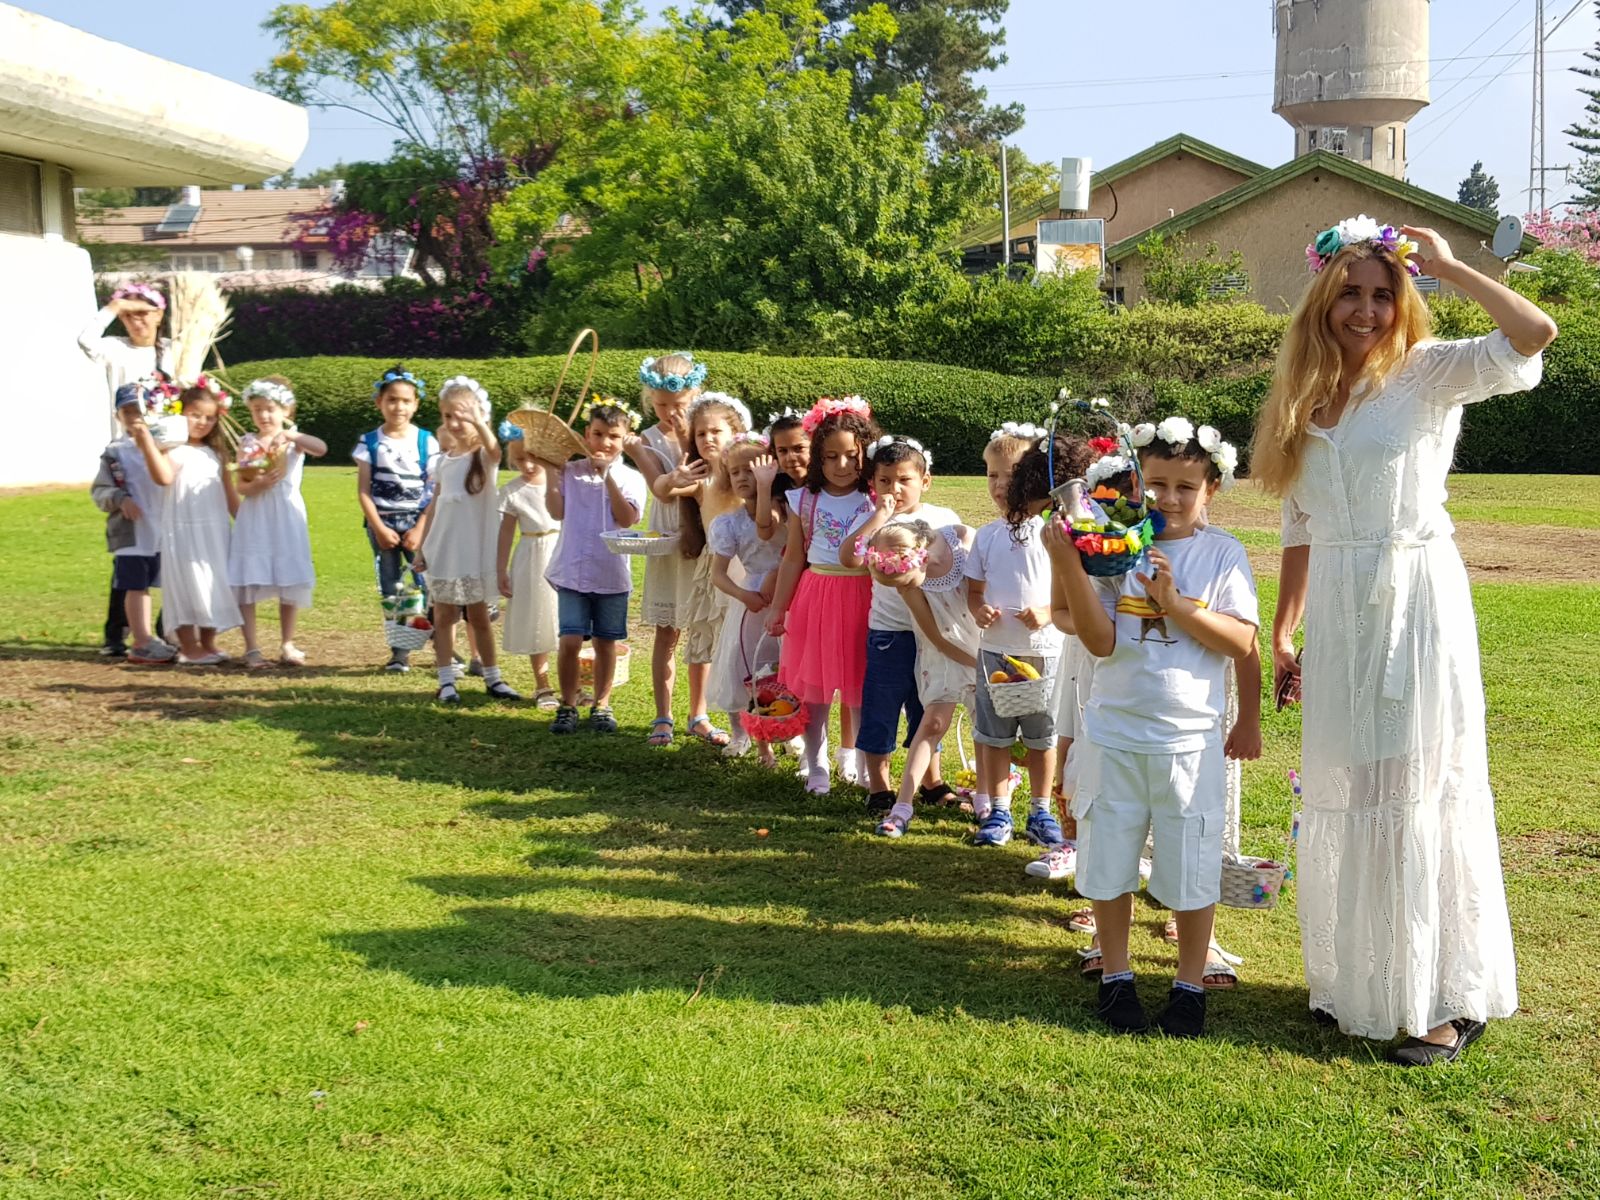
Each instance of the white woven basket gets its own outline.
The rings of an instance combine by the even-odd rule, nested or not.
[[[616,658],[613,676],[613,687],[619,687],[628,683],[630,679],[631,648],[628,643],[618,642],[616,646]],[[594,685],[594,650],[592,645],[585,645],[579,650],[578,673],[580,688],[592,692]]]
[[[420,629],[385,620],[384,625],[385,642],[392,648],[405,651],[415,651],[427,645],[431,640],[433,635],[431,630]]]
[[[658,556],[677,551],[680,536],[675,533],[652,537],[642,536],[638,530],[615,530],[603,532],[600,538],[611,552],[620,555]]]
[[[1242,855],[1231,855],[1224,858],[1221,877],[1221,903],[1227,906],[1242,909],[1265,910],[1274,908],[1288,872],[1288,866],[1285,862]]]
[[[1002,717],[1021,717],[1048,711],[1053,693],[1054,681],[1052,675],[1041,678],[1007,683],[986,682],[995,712]]]

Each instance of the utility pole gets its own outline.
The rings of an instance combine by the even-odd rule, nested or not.
[[[1530,133],[1530,154],[1528,194],[1530,207],[1540,212],[1547,211],[1547,192],[1545,181],[1545,11],[1544,0],[1535,0],[1533,55],[1533,88]]]
[[[1003,237],[1002,256],[1008,278],[1011,256],[1009,187],[1007,153],[1006,147],[1003,142],[1000,148],[1000,169],[1002,188],[1001,205],[1002,209]]]

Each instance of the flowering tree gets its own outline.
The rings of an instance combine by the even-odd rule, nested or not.
[[[1542,250],[1560,250],[1571,251],[1591,263],[1600,264],[1600,212],[1580,212],[1561,215],[1548,210],[1528,213],[1524,219],[1525,232],[1539,239]]]

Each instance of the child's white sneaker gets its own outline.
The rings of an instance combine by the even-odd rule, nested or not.
[[[742,757],[748,753],[752,744],[750,735],[735,718],[728,742],[722,749],[722,753],[725,757],[734,758]]]
[[[841,779],[852,785],[860,785],[862,774],[858,750],[851,748],[841,748],[837,752],[837,773]]]
[[[1075,872],[1077,850],[1071,841],[1048,850],[1037,859],[1027,864],[1024,871],[1029,876],[1053,880],[1059,880],[1067,878]]]

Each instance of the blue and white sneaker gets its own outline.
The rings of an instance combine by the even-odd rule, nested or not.
[[[1031,811],[1025,825],[1025,836],[1028,841],[1045,848],[1053,848],[1061,845],[1066,841],[1063,829],[1055,816],[1047,810]]]
[[[998,847],[1007,845],[1013,837],[1013,820],[1009,810],[995,809],[985,818],[973,840],[974,846],[993,846]]]

